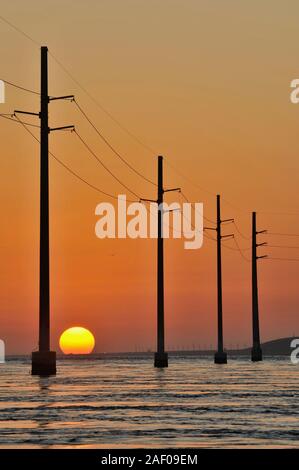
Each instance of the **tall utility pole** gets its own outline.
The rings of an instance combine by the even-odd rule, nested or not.
[[[155,354],[155,359],[154,363],[155,367],[168,367],[168,355],[165,351],[165,341],[164,318],[164,255],[163,222],[163,207],[162,209],[164,191],[163,188],[163,156],[158,156],[158,193],[157,197],[158,211],[158,228],[157,251],[157,351]]]
[[[142,201],[155,202],[158,206],[158,216],[157,239],[157,352],[155,353],[154,364],[155,367],[160,368],[168,367],[168,354],[165,350],[165,339],[164,316],[164,248],[163,225],[163,208],[164,192],[180,191],[180,188],[168,189],[164,189],[163,184],[163,157],[158,155],[158,189],[157,200],[154,200],[141,198]]]
[[[221,247],[221,240],[224,238],[230,238],[234,235],[222,235],[221,230],[221,224],[228,222],[233,222],[234,219],[221,220],[220,195],[217,195],[217,224],[216,228],[217,238],[217,351],[215,352],[214,361],[217,364],[227,364],[227,354],[224,350],[223,335],[223,317],[222,294],[222,270]]]
[[[40,113],[32,113],[21,111],[15,111],[15,113],[38,115],[40,119],[40,261],[39,268],[40,272],[39,285],[39,350],[32,353],[32,375],[52,375],[56,374],[56,352],[50,350],[50,277],[49,254],[49,150],[48,141],[50,132],[56,130],[74,129],[74,126],[67,126],[50,129],[48,123],[48,107],[50,100],[59,99],[74,99],[73,95],[67,96],[50,98],[48,94],[48,47],[41,47],[41,81],[40,104]]]
[[[48,52],[47,47],[41,47],[41,92],[40,101],[41,105],[40,112],[40,206],[40,271],[39,294],[39,350],[32,353],[32,374],[47,374],[51,375],[56,373],[56,351],[50,351],[50,313],[49,258],[49,177],[48,138],[49,134],[48,117],[48,106],[49,102],[48,91],[48,60],[47,56]]]
[[[257,247],[266,245],[266,243],[261,243],[257,244],[256,236],[261,233],[266,233],[265,230],[257,232],[256,227],[256,212],[253,212],[252,215],[252,321],[253,343],[251,354],[251,358],[253,362],[262,361],[262,351],[260,341],[259,317],[258,296],[257,268],[257,260],[261,258],[265,258],[267,255],[261,256],[257,256]]]

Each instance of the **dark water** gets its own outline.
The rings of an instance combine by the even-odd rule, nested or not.
[[[110,447],[244,447],[299,447],[299,366],[292,365],[289,359],[268,359],[261,363],[252,363],[245,359],[231,360],[227,366],[214,365],[211,358],[171,358],[170,368],[163,370],[153,369],[151,359],[59,361],[57,376],[48,378],[31,377],[29,361],[10,361],[0,367],[0,447]]]

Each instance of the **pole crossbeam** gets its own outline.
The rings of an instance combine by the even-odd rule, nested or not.
[[[64,126],[53,128],[49,128],[49,132],[64,130],[69,130],[69,129],[73,131],[75,130],[75,126],[74,125],[70,125],[68,126]]]
[[[234,219],[232,218],[228,219],[225,219],[220,221],[221,224],[228,223],[233,223],[234,221]]]
[[[49,101],[62,100],[74,100],[75,98],[75,96],[73,95],[65,95],[67,96],[53,97],[49,97],[48,99]]]
[[[40,113],[32,112],[25,111],[19,110],[14,110],[14,114],[13,112],[14,116],[16,114],[20,114],[31,115],[40,117]]]
[[[181,188],[174,188],[170,189],[163,189],[163,193],[170,192],[181,192]]]
[[[226,235],[221,235],[221,239],[229,239],[234,238],[234,234],[230,234]]]

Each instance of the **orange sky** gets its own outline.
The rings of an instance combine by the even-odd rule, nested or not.
[[[223,218],[234,217],[244,234],[250,235],[250,211],[256,210],[259,228],[275,232],[299,233],[298,187],[299,107],[289,103],[290,81],[299,76],[298,51],[298,2],[286,4],[277,0],[241,2],[237,1],[157,0],[55,1],[18,1],[1,3],[1,14],[48,48],[114,117],[155,151],[150,153],[124,132],[80,90],[50,57],[49,91],[51,95],[74,93],[80,103],[118,150],[139,170],[151,178],[156,178],[156,154],[162,154],[196,184],[183,179],[165,164],[165,187],[181,186],[189,198],[204,203],[205,215],[215,220],[215,195],[218,191],[233,207],[223,202]],[[51,304],[52,346],[58,348],[59,335],[65,328],[79,324],[90,329],[96,336],[96,351],[116,351],[154,348],[156,311],[156,244],[154,240],[98,240],[94,234],[96,204],[106,199],[71,176],[56,161],[51,161]],[[1,153],[0,183],[2,216],[0,243],[1,263],[0,278],[0,336],[6,341],[8,353],[28,352],[37,347],[39,202],[39,146],[18,125],[2,119],[0,123]],[[208,240],[198,252],[184,250],[182,240],[165,242],[166,347],[216,344],[216,244]],[[299,263],[265,260],[259,264],[261,335],[263,340],[299,333],[298,308],[299,301],[298,284]],[[235,251],[223,249],[224,330],[226,345],[251,343],[250,265]],[[0,44],[1,78],[35,90],[39,89],[39,48],[0,21]],[[155,189],[125,167],[104,145],[82,119],[72,102],[56,102],[50,104],[50,126],[74,124],[111,169],[140,195],[155,198]],[[51,134],[50,146],[54,153],[81,175],[107,192],[119,194],[124,190],[88,154],[73,133]],[[3,114],[17,108],[38,111],[39,98],[7,87],[6,104],[0,105]],[[270,248],[262,251],[278,257],[299,257],[299,250]],[[274,245],[299,245],[296,239],[269,236],[261,238]],[[251,243],[237,235],[239,244],[246,249]],[[224,233],[230,233],[234,226],[227,226]]]

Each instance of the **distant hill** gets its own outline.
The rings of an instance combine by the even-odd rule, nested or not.
[[[293,337],[289,337],[285,338],[282,338],[266,342],[261,345],[262,349],[264,355],[275,356],[280,355],[278,356],[290,355],[293,349],[290,345],[291,345],[292,340],[296,338]],[[245,349],[247,350],[243,350],[243,353],[247,353],[250,352],[250,349]]]
[[[264,356],[290,356],[293,349],[290,345],[293,339],[296,339],[296,337],[288,337],[286,338],[281,338],[262,343],[261,346]],[[250,348],[236,349],[227,349],[227,353],[230,355],[237,355],[235,356],[244,355],[251,355],[251,346]],[[194,354],[209,355],[214,354],[214,351],[209,350],[205,351],[179,351],[178,353],[190,354]],[[298,339],[299,342],[299,336]]]
[[[274,340],[268,341],[261,344],[262,351],[264,356],[290,356],[293,349],[290,345],[293,339],[296,339],[296,337],[288,337],[286,338],[281,338]],[[213,355],[215,351],[211,350],[202,350],[198,351],[194,350],[190,350],[186,351],[174,351],[169,354],[175,354],[182,355],[180,354],[191,355]],[[251,354],[251,346],[250,348],[236,349],[227,349],[227,353],[232,356],[234,355],[239,356],[246,356]],[[298,340],[299,342],[299,335]]]

